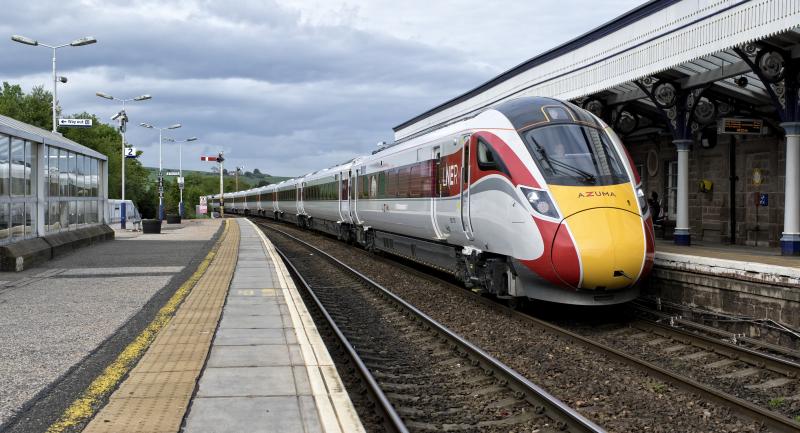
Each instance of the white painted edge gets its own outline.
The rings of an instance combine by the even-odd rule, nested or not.
[[[263,246],[269,258],[275,265],[286,303],[288,307],[296,335],[305,363],[310,385],[323,429],[327,433],[367,433],[344,387],[338,372],[306,307],[284,264],[278,255],[273,244],[252,221],[247,220],[262,240]]]
[[[655,264],[664,267],[679,269],[695,269],[714,274],[727,275],[733,274],[746,275],[751,278],[770,280],[777,278],[787,278],[800,283],[800,260],[798,263],[799,267],[789,267],[759,263],[707,257],[702,256],[661,252],[656,251],[655,256]],[[763,278],[758,275],[762,274]]]

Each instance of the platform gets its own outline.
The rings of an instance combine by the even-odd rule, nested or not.
[[[722,314],[758,319],[769,319],[794,328],[800,327],[800,272],[800,258],[791,256],[780,256],[780,249],[772,249],[714,244],[693,245],[689,247],[661,241],[657,243],[653,270],[649,283],[643,289],[643,296],[651,298],[658,298],[678,304]]]
[[[120,234],[113,240],[89,246],[22,272],[0,274],[0,387],[0,428],[4,433],[43,431],[57,418],[69,401],[77,397],[88,384],[128,343],[131,335],[136,335],[150,322],[160,307],[192,274],[214,244],[221,225],[219,221],[197,220],[172,227],[162,235]],[[27,424],[9,424],[22,415]]]
[[[93,419],[84,431],[88,433],[107,432],[176,432],[180,430],[190,433],[259,432],[347,433],[364,431],[325,346],[286,269],[269,240],[248,220],[228,220],[229,228],[206,272],[127,378],[111,396],[109,402]]]

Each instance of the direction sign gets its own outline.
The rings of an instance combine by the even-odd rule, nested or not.
[[[92,119],[82,119],[62,118],[58,118],[58,126],[66,127],[70,127],[87,128],[92,126]]]
[[[135,147],[126,147],[125,150],[125,158],[129,158],[133,159],[137,158],[137,151]]]
[[[168,171],[164,173],[166,174],[164,175],[169,176],[179,176],[180,173],[176,171]]]

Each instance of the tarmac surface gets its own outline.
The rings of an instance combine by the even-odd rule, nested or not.
[[[210,249],[219,233],[220,220],[197,220],[178,225],[164,225],[160,236],[117,231],[117,239],[82,249],[64,257],[23,272],[0,274],[0,421],[0,431],[17,432],[44,431],[96,376],[149,322],[160,307],[194,270]]]

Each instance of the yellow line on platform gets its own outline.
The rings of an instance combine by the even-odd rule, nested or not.
[[[226,220],[224,230],[221,236],[190,278],[180,286],[168,301],[158,312],[155,317],[146,327],[90,385],[64,412],[58,420],[48,428],[47,433],[60,433],[93,417],[99,408],[98,404],[107,396],[116,389],[119,383],[135,365],[138,360],[151,344],[160,330],[169,322],[182,302],[206,271],[228,233],[230,220]]]

